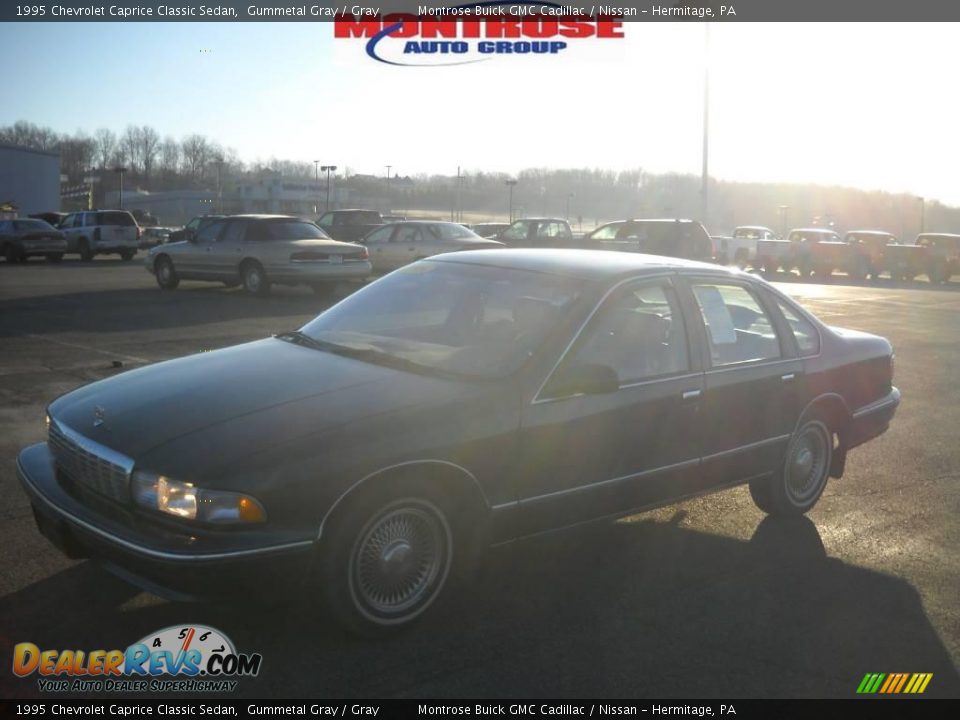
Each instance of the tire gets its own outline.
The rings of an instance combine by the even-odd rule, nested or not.
[[[399,483],[384,492],[362,491],[331,523],[329,542],[323,544],[319,582],[326,601],[333,614],[351,631],[366,636],[383,635],[409,626],[437,601],[448,584],[456,550],[449,506],[432,493],[408,483]]]
[[[747,266],[749,262],[748,252],[744,249],[741,248],[736,251],[734,258],[734,263],[739,269],[744,270]]]
[[[248,260],[243,263],[240,270],[241,280],[245,292],[251,295],[262,297],[270,294],[270,283],[264,270],[260,263],[256,261]]]
[[[9,243],[4,246],[4,250],[3,254],[6,262],[9,264],[18,264],[21,260],[21,254],[16,246],[11,243]]]
[[[317,297],[325,299],[331,298],[335,293],[338,288],[338,282],[324,282],[320,283],[314,283],[310,285],[313,292]]]
[[[120,256],[122,261],[127,262],[131,261],[136,253],[130,250],[120,251]]]
[[[945,260],[938,260],[931,263],[927,274],[930,282],[934,284],[940,284],[946,282],[947,278],[947,264]]]
[[[52,264],[56,264],[61,262],[63,257],[63,253],[47,253],[45,256],[47,262]]]
[[[155,269],[156,278],[159,286],[162,290],[172,290],[176,289],[180,281],[172,261],[170,258],[164,255],[158,258],[156,262]]]
[[[857,257],[852,262],[848,274],[850,278],[859,281],[865,281],[871,272],[870,264],[862,257]],[[874,272],[874,278],[876,278],[876,273]]]
[[[751,496],[758,508],[771,515],[803,515],[813,508],[826,486],[833,457],[833,434],[823,420],[815,417],[802,424],[794,433],[789,442],[782,469],[771,477],[751,482],[750,487]]]
[[[94,254],[87,240],[85,239],[81,239],[78,243],[78,251],[82,261],[90,261],[94,259]]]

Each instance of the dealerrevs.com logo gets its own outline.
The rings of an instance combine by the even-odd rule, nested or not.
[[[556,4],[523,0],[494,0],[485,2],[441,8],[421,7],[419,15],[397,13],[376,18],[349,16],[338,16],[334,24],[335,37],[344,40],[364,40],[368,57],[385,64],[407,66],[457,65],[480,62],[503,56],[558,55],[576,42],[624,38],[623,22],[609,17],[596,18],[578,14],[580,10]]]

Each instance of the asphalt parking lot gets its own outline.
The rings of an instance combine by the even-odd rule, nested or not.
[[[218,286],[184,282],[176,292],[161,292],[139,262],[100,259],[88,264],[69,259],[60,264],[0,265],[0,668],[0,698],[37,696],[36,679],[16,680],[9,671],[13,643],[30,641],[44,648],[121,648],[160,628],[194,621],[224,630],[241,651],[264,654],[261,675],[241,682],[236,694],[246,697],[605,697],[851,697],[866,672],[933,672],[927,696],[960,697],[960,354],[960,282],[934,288],[925,282],[810,285],[791,281],[782,286],[828,323],[881,334],[893,341],[903,402],[889,433],[850,454],[844,479],[832,482],[809,518],[790,522],[763,518],[744,487],[614,522],[600,523],[519,543],[490,554],[475,580],[409,633],[384,641],[355,640],[333,626],[308,598],[294,592],[270,604],[187,605],[167,602],[133,589],[88,562],[67,561],[38,533],[13,463],[20,447],[44,439],[43,409],[50,399],[74,387],[139,365],[255,339],[298,326],[325,307],[309,290],[281,288],[262,301]]]

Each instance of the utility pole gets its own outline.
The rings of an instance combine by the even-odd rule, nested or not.
[[[317,197],[315,205],[315,214],[319,213],[320,197],[319,174],[319,160],[314,160],[315,168],[315,186],[317,194]]]
[[[118,173],[119,177],[119,209],[123,209],[123,173],[127,171],[127,167],[119,166],[119,165],[113,168],[114,172]]]
[[[218,209],[218,213],[223,214],[222,197],[222,172],[224,161],[222,157],[216,157],[217,173],[217,187]]]
[[[709,57],[710,43],[710,24],[705,22],[704,71],[703,98],[703,125],[702,158],[701,199],[701,222],[706,226],[708,221],[709,203],[708,193],[709,171],[708,167],[709,149],[709,115],[710,93]]]
[[[517,179],[509,179],[505,181],[509,189],[509,222],[512,223],[513,221],[513,196],[514,188],[517,184]]]
[[[326,172],[326,197],[325,212],[330,210],[330,185],[331,171],[334,172],[337,170],[337,166],[333,165],[325,165],[320,168]]]
[[[920,232],[921,234],[925,232],[925,200],[923,196],[918,198],[920,205]]]

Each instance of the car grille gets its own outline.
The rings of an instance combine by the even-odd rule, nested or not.
[[[58,425],[54,420],[50,422],[48,437],[48,444],[53,456],[57,468],[68,480],[107,498],[122,503],[129,502],[129,484],[132,462],[110,449]]]

